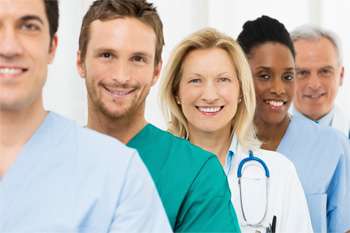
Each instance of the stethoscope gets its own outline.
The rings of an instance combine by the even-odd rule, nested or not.
[[[249,154],[249,156],[241,161],[238,166],[237,173],[238,182],[241,208],[241,210],[245,224],[248,226],[253,227],[265,227],[262,223],[266,217],[268,208],[268,197],[269,183],[270,173],[268,168],[265,162],[261,159],[255,156],[254,155],[252,151],[250,149]],[[261,219],[260,219],[256,222],[252,223],[247,220],[247,218],[246,214],[244,210],[244,206],[242,196],[242,186],[241,182],[242,174],[244,170],[244,165],[252,161],[254,161],[261,165],[261,166],[264,170],[264,171],[266,178],[265,187],[266,187],[265,191],[266,193],[265,197],[266,199],[265,204],[265,208],[264,213]],[[272,226],[270,223],[270,226],[266,227],[266,232],[275,232],[276,223],[276,219],[275,215],[272,222]]]

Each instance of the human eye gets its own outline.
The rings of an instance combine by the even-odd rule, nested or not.
[[[321,76],[327,77],[332,75],[333,74],[332,70],[327,68],[324,68],[320,70],[319,73]]]
[[[307,77],[310,73],[310,72],[306,70],[301,69],[296,71],[296,76],[300,78],[302,78]]]
[[[109,60],[113,58],[113,54],[109,52],[101,52],[99,55],[100,58],[107,60]]]
[[[263,80],[269,80],[271,77],[271,75],[267,73],[259,73],[258,75],[257,73],[257,78]]]
[[[138,64],[143,63],[147,63],[147,60],[144,56],[140,55],[134,55],[136,56],[132,56],[131,61]]]
[[[30,22],[24,22],[20,25],[20,29],[25,31],[32,32],[40,31],[41,29],[40,25],[38,23]]]
[[[219,77],[218,80],[220,82],[231,82],[231,78],[227,77]]]
[[[292,73],[286,73],[283,77],[284,80],[288,81],[292,81],[294,78],[294,74]]]
[[[193,78],[189,79],[188,83],[196,84],[200,84],[201,83],[201,79],[197,78]]]

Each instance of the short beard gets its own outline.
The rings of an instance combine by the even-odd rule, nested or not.
[[[136,109],[134,108],[137,106],[132,106],[132,104],[129,108],[122,112],[115,112],[109,111],[108,107],[102,101],[98,100],[93,102],[95,103],[94,104],[99,112],[100,112],[106,117],[114,121],[130,117],[132,116]]]
[[[108,107],[108,105],[104,103],[101,99],[97,98],[93,91],[92,92],[88,91],[89,99],[90,104],[89,105],[97,114],[101,114],[111,122],[119,121],[123,121],[123,119],[128,119],[128,122],[129,121],[135,118],[135,116],[140,114],[144,112],[145,99],[143,102],[139,103],[134,99],[128,106],[118,106],[124,111],[111,111]]]

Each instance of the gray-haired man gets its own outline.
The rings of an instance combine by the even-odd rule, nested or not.
[[[301,114],[323,125],[329,125],[345,133],[347,137],[350,137],[350,120],[334,102],[339,88],[342,85],[344,76],[344,67],[342,63],[341,47],[339,40],[335,34],[331,32],[314,26],[305,25],[295,29],[291,34],[296,51],[296,93],[294,101],[294,114]]]

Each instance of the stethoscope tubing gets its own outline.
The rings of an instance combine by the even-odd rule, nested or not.
[[[270,172],[265,162],[261,159],[255,156],[254,155],[252,151],[250,149],[249,154],[249,156],[241,161],[238,166],[237,173],[238,182],[240,199],[241,209],[244,221],[248,226],[255,227],[263,226],[262,223],[266,217],[268,208],[269,181],[270,176]],[[242,196],[241,180],[242,176],[242,172],[244,164],[251,161],[255,161],[259,163],[263,168],[265,172],[266,180],[266,186],[265,195],[266,193],[265,209],[263,217],[256,223],[250,223],[247,221],[247,217],[244,210],[244,206]]]

